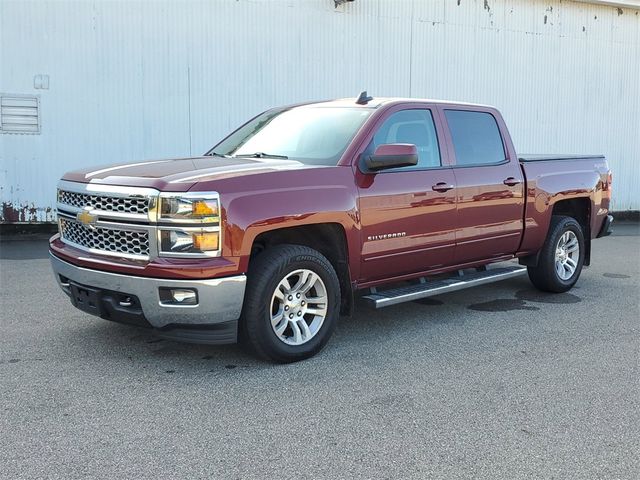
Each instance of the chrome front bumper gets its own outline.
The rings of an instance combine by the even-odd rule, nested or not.
[[[145,319],[153,327],[161,329],[168,326],[177,327],[211,327],[227,322],[235,322],[240,317],[247,277],[243,275],[207,280],[178,280],[131,276],[95,270],[76,266],[64,261],[50,253],[52,266],[57,282],[65,293],[71,297],[70,281],[76,284],[110,292],[116,292],[137,297]],[[171,305],[160,303],[159,287],[171,288],[192,289],[197,291],[198,305]]]

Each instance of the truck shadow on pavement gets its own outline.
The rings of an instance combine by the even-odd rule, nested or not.
[[[433,337],[450,334],[453,328],[476,322],[493,321],[492,313],[509,312],[524,316],[531,314],[547,305],[569,305],[581,302],[579,286],[564,294],[548,294],[534,289],[524,277],[496,287],[485,286],[464,292],[455,292],[373,311],[357,298],[354,316],[341,318],[333,338],[321,354],[302,363],[309,365],[328,362],[345,361],[349,358],[376,358],[381,362],[386,355],[398,355],[414,346],[422,345]],[[106,358],[115,367],[126,368],[127,375],[132,375],[128,366],[134,365],[140,368],[139,373],[150,372],[161,374],[190,373],[194,375],[255,371],[282,367],[256,358],[240,345],[211,346],[182,343],[160,338],[152,331],[102,320],[77,312],[65,298],[59,298],[64,327],[59,330],[59,342],[65,346],[65,351],[60,353],[61,357],[89,358],[100,363]],[[34,258],[47,259],[47,245],[33,242],[33,246],[24,250],[13,248],[2,250],[11,259]],[[513,321],[522,320],[516,316]],[[52,283],[51,289],[58,288]]]
[[[490,301],[469,305],[467,308],[471,310],[491,312],[503,312],[519,310],[537,311],[541,308],[529,303],[537,303],[561,305],[568,305],[577,303],[583,301],[578,296],[567,292],[558,294],[542,292],[532,288],[516,291],[515,293],[516,299],[503,298],[495,299]]]
[[[511,298],[496,298],[483,302],[469,303],[464,295],[459,292],[400,305],[376,311],[368,309],[361,300],[356,300],[356,313],[350,318],[341,318],[335,333],[325,350],[318,356],[307,360],[303,363],[334,361],[356,351],[357,356],[381,355],[380,347],[411,338],[427,338],[432,334],[431,330],[444,326],[459,327],[470,321],[478,321],[479,317],[471,317],[464,311],[491,312],[528,311],[540,310],[543,304],[567,305],[583,301],[574,293],[549,294],[528,287],[525,281],[512,283],[513,289],[508,288]],[[162,373],[171,374],[178,372],[227,372],[233,370],[279,368],[275,365],[256,358],[240,344],[212,346],[182,343],[160,338],[152,331],[91,318],[85,318],[86,323],[72,334],[82,339],[84,347],[108,352],[112,356],[119,356],[130,362],[137,362]],[[479,297],[490,298],[496,294],[488,287],[484,293],[478,288]]]

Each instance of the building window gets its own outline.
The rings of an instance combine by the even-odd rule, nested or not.
[[[40,117],[39,100],[38,96],[28,95],[0,94],[0,133],[7,134],[40,134]]]

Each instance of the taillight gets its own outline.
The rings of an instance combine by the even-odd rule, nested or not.
[[[605,184],[603,186],[603,190],[605,190],[606,191],[611,189],[612,181],[612,173],[613,172],[609,171],[607,176],[607,180]]]

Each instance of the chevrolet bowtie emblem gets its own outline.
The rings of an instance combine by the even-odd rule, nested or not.
[[[77,213],[76,217],[77,221],[87,226],[92,227],[94,226],[97,220],[97,216],[90,213],[91,207],[85,207],[82,211]]]

